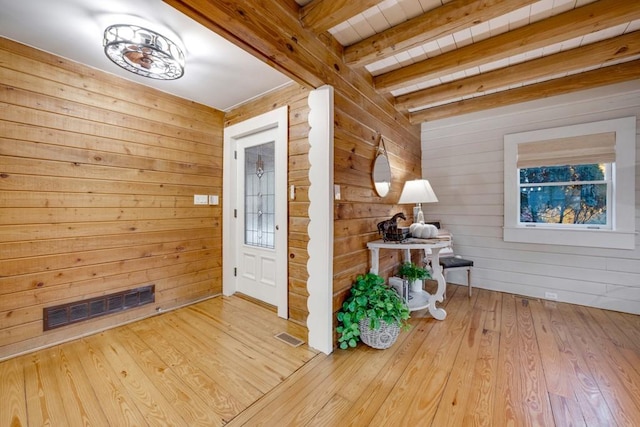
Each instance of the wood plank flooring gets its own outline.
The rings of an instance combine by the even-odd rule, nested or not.
[[[271,310],[238,297],[220,297],[72,342],[0,362],[0,427],[9,426],[339,426],[640,426],[640,316],[631,315],[477,289],[469,299],[465,287],[450,286],[446,303],[447,319],[438,322],[422,311],[412,313],[412,327],[388,350],[375,350],[362,345],[350,351],[337,350],[330,356],[315,353],[305,345],[295,348],[273,338],[281,330],[302,338],[305,332],[298,326],[278,318]]]
[[[274,338],[275,333],[284,332],[303,339],[307,333],[302,327],[278,318],[274,312],[237,297],[229,298],[218,297],[194,305],[31,354],[0,362],[0,427],[19,426],[220,426],[225,424],[318,354],[305,346],[294,348]]]

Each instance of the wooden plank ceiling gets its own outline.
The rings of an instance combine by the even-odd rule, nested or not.
[[[365,76],[379,94],[391,99],[397,110],[408,117],[412,123],[438,119],[592,87],[640,78],[640,3],[636,0],[326,0],[297,0],[301,25],[332,45],[347,66]]]

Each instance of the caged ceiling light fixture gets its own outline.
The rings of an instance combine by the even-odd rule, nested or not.
[[[172,80],[180,78],[184,73],[185,60],[183,52],[174,42],[160,34],[148,29],[134,25],[117,24],[107,27],[104,33],[103,44],[105,53],[109,59],[119,66],[138,75],[161,80]]]

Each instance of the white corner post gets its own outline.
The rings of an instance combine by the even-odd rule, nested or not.
[[[308,139],[310,147],[308,156],[310,165],[309,174],[310,185],[309,192],[308,260],[307,269],[309,275],[307,286],[309,296],[307,302],[309,314],[307,320],[309,346],[329,355],[333,350],[333,309],[332,305],[333,281],[333,179],[334,162],[333,160],[334,146],[334,95],[332,86],[324,86],[311,92],[308,98],[308,104],[310,108],[308,119],[310,130]]]

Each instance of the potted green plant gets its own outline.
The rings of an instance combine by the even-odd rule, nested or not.
[[[399,295],[393,289],[386,285],[384,278],[372,273],[357,277],[351,288],[350,293],[337,315],[338,323],[336,331],[339,335],[338,340],[340,348],[345,349],[356,346],[358,341],[362,341],[366,344],[376,348],[389,348],[395,341],[400,331],[409,328],[408,320],[410,315],[408,307]]]
[[[398,274],[409,281],[410,288],[412,292],[417,292],[422,290],[423,286],[422,282],[424,279],[431,278],[431,274],[428,270],[424,268],[419,266],[412,262],[404,262],[400,267]]]

